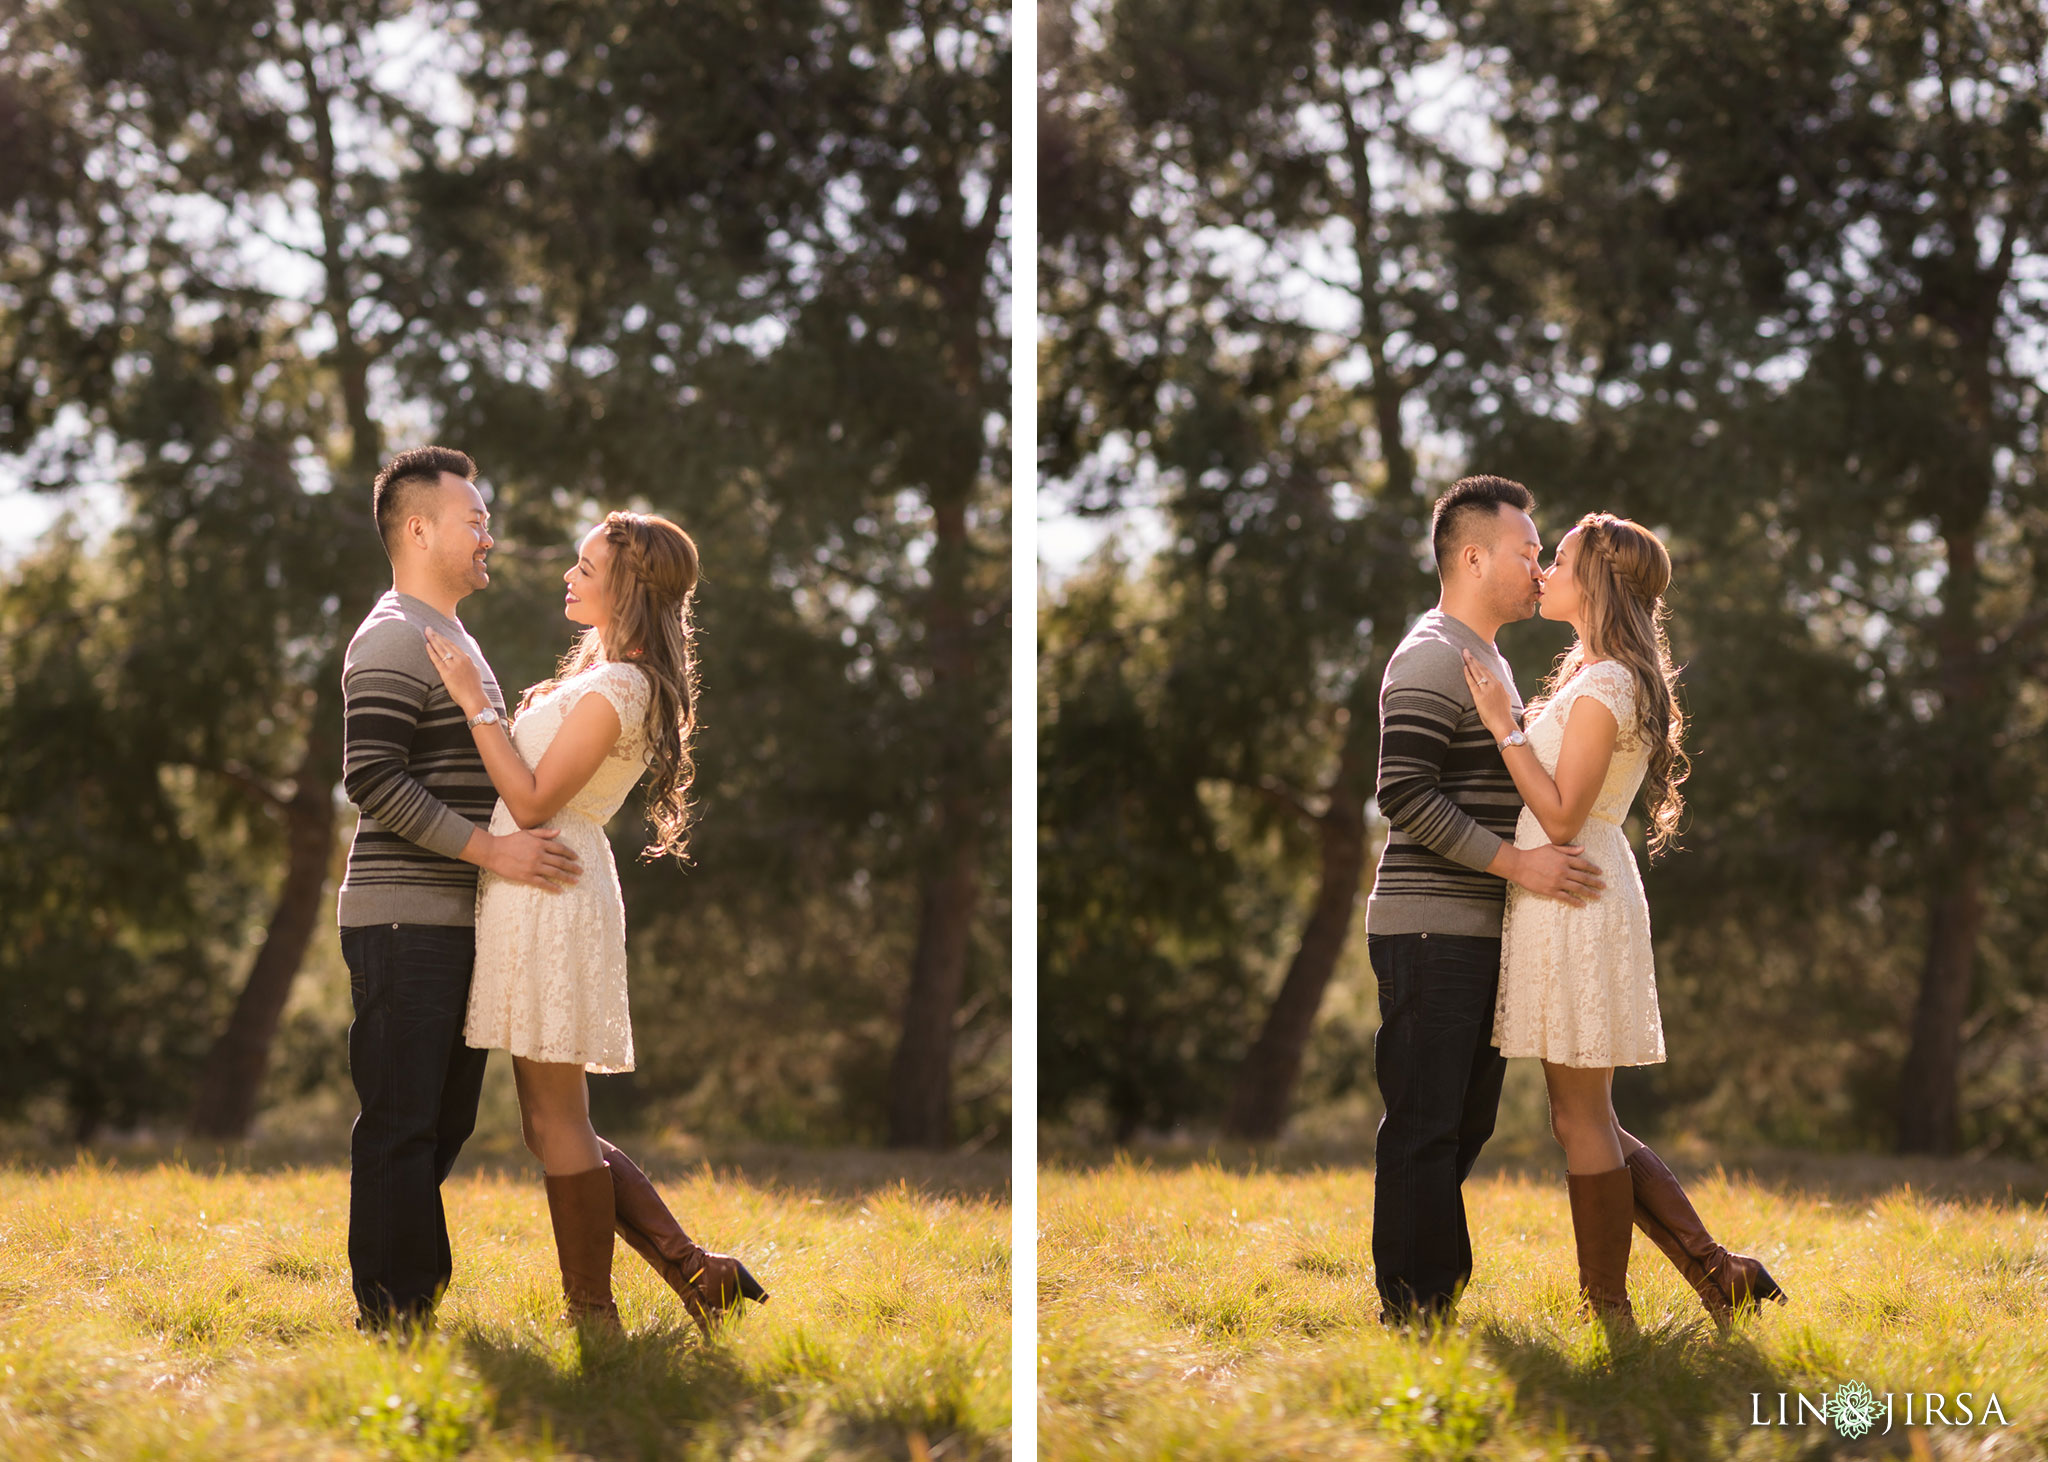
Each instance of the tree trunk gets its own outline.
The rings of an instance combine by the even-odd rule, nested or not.
[[[902,1033],[891,1067],[887,1107],[888,1143],[895,1147],[944,1148],[951,1143],[953,1030],[965,983],[965,963],[980,880],[980,803],[976,763],[981,751],[972,701],[974,660],[966,592],[969,550],[965,494],[935,503],[935,540],[927,624],[932,644],[933,698],[940,720],[938,853],[923,879],[918,935],[903,1013]]]
[[[1958,1148],[1961,1031],[1968,1009],[1981,916],[1982,856],[1964,856],[1952,865],[1948,884],[1935,896],[1922,982],[1914,1014],[1912,1040],[1902,1079],[1898,1147],[1901,1152],[1952,1155]]]
[[[277,1027],[307,950],[324,894],[336,830],[333,790],[342,773],[340,646],[319,670],[310,725],[293,796],[283,804],[289,849],[286,873],[266,935],[229,1022],[209,1056],[193,1111],[194,1135],[240,1140],[252,1126]],[[367,373],[371,357],[350,323],[353,294],[329,93],[321,83],[316,59],[309,51],[302,56],[314,124],[312,170],[322,227],[325,309],[337,338],[327,362],[336,373],[350,435],[348,465],[349,474],[366,488],[379,466],[382,435],[371,413]]]
[[[935,181],[941,196],[951,199],[957,248],[927,262],[927,279],[945,302],[950,328],[941,348],[959,414],[947,425],[933,424],[948,437],[932,454],[934,541],[925,621],[933,674],[931,697],[938,726],[937,851],[922,880],[918,934],[898,1045],[892,1060],[886,1106],[888,1144],[893,1147],[946,1148],[952,1144],[954,1031],[965,987],[966,961],[980,891],[982,823],[988,795],[982,768],[988,722],[977,695],[968,510],[983,470],[982,430],[985,348],[980,333],[983,289],[996,230],[996,211],[987,206],[979,222],[968,221],[959,156],[973,144],[934,143]],[[926,61],[932,78],[940,75],[935,25],[925,16]]]
[[[1369,850],[1363,802],[1370,795],[1377,759],[1377,690],[1383,666],[1375,666],[1361,681],[1349,704],[1351,732],[1328,791],[1327,808],[1318,818],[1320,872],[1316,900],[1280,990],[1238,1076],[1224,1128],[1230,1135],[1251,1140],[1277,1139],[1290,1115],[1309,1036],[1331,977],[1347,943]],[[1409,388],[1390,363],[1386,345],[1385,301],[1370,250],[1376,227],[1367,136],[1347,91],[1336,97],[1346,133],[1346,157],[1350,170],[1348,206],[1360,283],[1354,292],[1361,310],[1357,342],[1366,352],[1373,372],[1367,386],[1389,500],[1405,503],[1413,493],[1417,464],[1403,437],[1402,413]]]
[[[1330,979],[1347,942],[1366,859],[1367,843],[1363,808],[1338,803],[1320,819],[1321,869],[1317,898],[1280,991],[1239,1074],[1225,1128],[1232,1136],[1254,1140],[1278,1138],[1289,1116],[1309,1037]]]
[[[1290,1115],[1309,1038],[1325,992],[1347,944],[1367,860],[1368,840],[1364,807],[1377,763],[1377,688],[1382,667],[1376,667],[1363,678],[1349,705],[1351,731],[1328,791],[1326,809],[1317,819],[1320,869],[1317,896],[1281,988],[1238,1075],[1224,1127],[1231,1136],[1258,1141],[1277,1139]],[[1383,296],[1370,250],[1376,224],[1366,132],[1355,114],[1353,96],[1342,91],[1337,98],[1346,133],[1346,155],[1350,170],[1348,206],[1360,281],[1355,291],[1361,311],[1357,342],[1365,349],[1373,372],[1367,387],[1390,501],[1404,502],[1413,494],[1416,466],[1402,432],[1402,412],[1409,389],[1391,365],[1386,347]]]
[[[1947,484],[1946,500],[1937,506],[1947,567],[1936,634],[1944,762],[1940,783],[1944,795],[1926,953],[1907,1059],[1901,1076],[1898,1141],[1900,1151],[1952,1155],[1959,1145],[1961,1033],[1968,1012],[1982,915],[1982,886],[1989,858],[1999,724],[2005,707],[1980,616],[1981,537],[1994,490],[1994,370],[2000,297],[2010,272],[2015,225],[2010,222],[1995,265],[1974,273],[1946,299],[1930,306],[1956,333],[1956,422],[1965,429],[1965,447],[1946,462],[1929,464],[1928,482]],[[1956,222],[1974,237],[1978,220],[1965,210]]]
[[[333,852],[336,820],[332,792],[339,775],[338,709],[329,693],[317,696],[314,717],[292,798],[284,804],[289,854],[286,872],[266,935],[227,1026],[208,1055],[190,1125],[195,1136],[234,1140],[246,1138],[253,1123],[276,1031],[318,918]]]
[[[1943,835],[1936,846],[1939,870],[1930,901],[1930,926],[1909,1050],[1901,1078],[1898,1137],[1899,1151],[1950,1155],[1958,1148],[1961,1031],[1968,1012],[1982,912],[1982,885],[1987,859],[1987,818],[1992,792],[1992,698],[1976,607],[1979,578],[1977,531],[1982,508],[1963,525],[1944,535],[1949,567],[1938,634],[1947,754]]]
[[[888,1142],[893,1147],[947,1148],[952,1141],[952,1067],[955,1020],[964,989],[965,962],[980,879],[978,850],[971,841],[951,848],[949,862],[927,877],[922,894],[918,936],[910,985],[903,1010],[902,1035],[891,1066],[888,1105]]]
[[[1347,944],[1366,864],[1368,845],[1361,766],[1371,764],[1355,737],[1347,746],[1330,788],[1327,808],[1318,819],[1320,871],[1317,895],[1288,972],[1238,1076],[1224,1128],[1231,1136],[1258,1141],[1277,1139],[1289,1118],[1310,1034],[1330,980]]]

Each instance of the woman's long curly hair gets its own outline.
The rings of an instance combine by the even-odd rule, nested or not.
[[[1555,695],[1582,669],[1588,655],[1626,665],[1637,684],[1637,726],[1621,728],[1621,742],[1637,737],[1649,750],[1643,793],[1646,811],[1648,852],[1653,858],[1675,846],[1684,802],[1679,790],[1690,769],[1683,747],[1685,717],[1676,695],[1677,669],[1673,663],[1666,631],[1667,610],[1662,597],[1672,580],[1672,564],[1667,550],[1655,534],[1635,522],[1605,513],[1589,513],[1574,526],[1579,540],[1573,575],[1584,601],[1585,642],[1576,641],[1563,653],[1544,685],[1544,701]],[[1541,700],[1526,715],[1532,720]]]
[[[555,678],[528,689],[518,710],[570,677],[608,660],[633,664],[647,677],[651,690],[644,725],[652,772],[646,813],[655,830],[655,840],[641,851],[643,860],[672,855],[681,858],[686,850],[693,762],[689,747],[698,690],[689,602],[699,577],[699,554],[690,536],[675,524],[657,516],[615,510],[603,521],[604,537],[613,550],[604,588],[610,605],[609,634],[588,627],[558,665]]]

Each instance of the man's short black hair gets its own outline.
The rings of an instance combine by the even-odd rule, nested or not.
[[[394,540],[407,517],[417,511],[421,494],[438,486],[444,473],[451,473],[473,482],[477,469],[472,459],[459,450],[430,445],[411,448],[395,456],[380,470],[373,483],[372,515],[388,555],[393,552]]]
[[[1476,475],[1463,478],[1453,484],[1434,504],[1432,522],[1432,542],[1434,555],[1440,575],[1450,555],[1466,541],[1476,525],[1496,519],[1502,506],[1509,506],[1533,515],[1535,500],[1527,488],[1511,480],[1491,475]]]

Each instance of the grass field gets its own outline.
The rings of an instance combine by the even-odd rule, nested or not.
[[[1609,1344],[1597,1326],[1575,1319],[1576,1274],[1563,1178],[1538,1166],[1473,1176],[1466,1197],[1479,1265],[1455,1326],[1411,1338],[1381,1328],[1372,1277],[1370,1165],[1262,1172],[1247,1160],[1071,1163],[1046,1168],[1039,1183],[1040,1455],[1045,1458],[1502,1457],[1806,1458],[1836,1456],[2031,1458],[2048,1455],[2048,1225],[2037,1170],[1993,1193],[1981,1167],[1782,1157],[1733,1177],[1676,1162],[1706,1222],[1725,1243],[1763,1257],[1792,1298],[1720,1336],[1662,1254],[1637,1234],[1629,1282],[1642,1333]],[[1753,1426],[1755,1407],[1775,1423],[1778,1392],[1815,1399],[1857,1381],[1895,1398],[1892,1425],[1850,1443],[1829,1423]],[[1994,1392],[2009,1425],[1931,1426],[1904,1426],[1904,1392],[1971,1393],[1976,1416]]]
[[[653,1145],[627,1143],[698,1238],[744,1256],[773,1296],[704,1344],[666,1287],[621,1243],[614,1282],[628,1337],[584,1346],[566,1324],[538,1169],[511,1160],[452,1177],[445,1190],[457,1271],[436,1332],[412,1344],[357,1336],[345,1249],[347,1171],[336,1167],[220,1168],[213,1159],[16,1157],[0,1169],[0,1456],[15,1462],[65,1458],[587,1457],[610,1458],[989,1458],[1009,1455],[1010,1219],[1001,1158],[899,1161],[875,1154],[757,1153],[715,1170]]]

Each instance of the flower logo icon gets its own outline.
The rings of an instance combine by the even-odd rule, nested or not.
[[[1872,1428],[1877,1416],[1876,1398],[1869,1387],[1861,1382],[1845,1382],[1826,1401],[1826,1414],[1839,1434],[1848,1439],[1860,1438]]]

